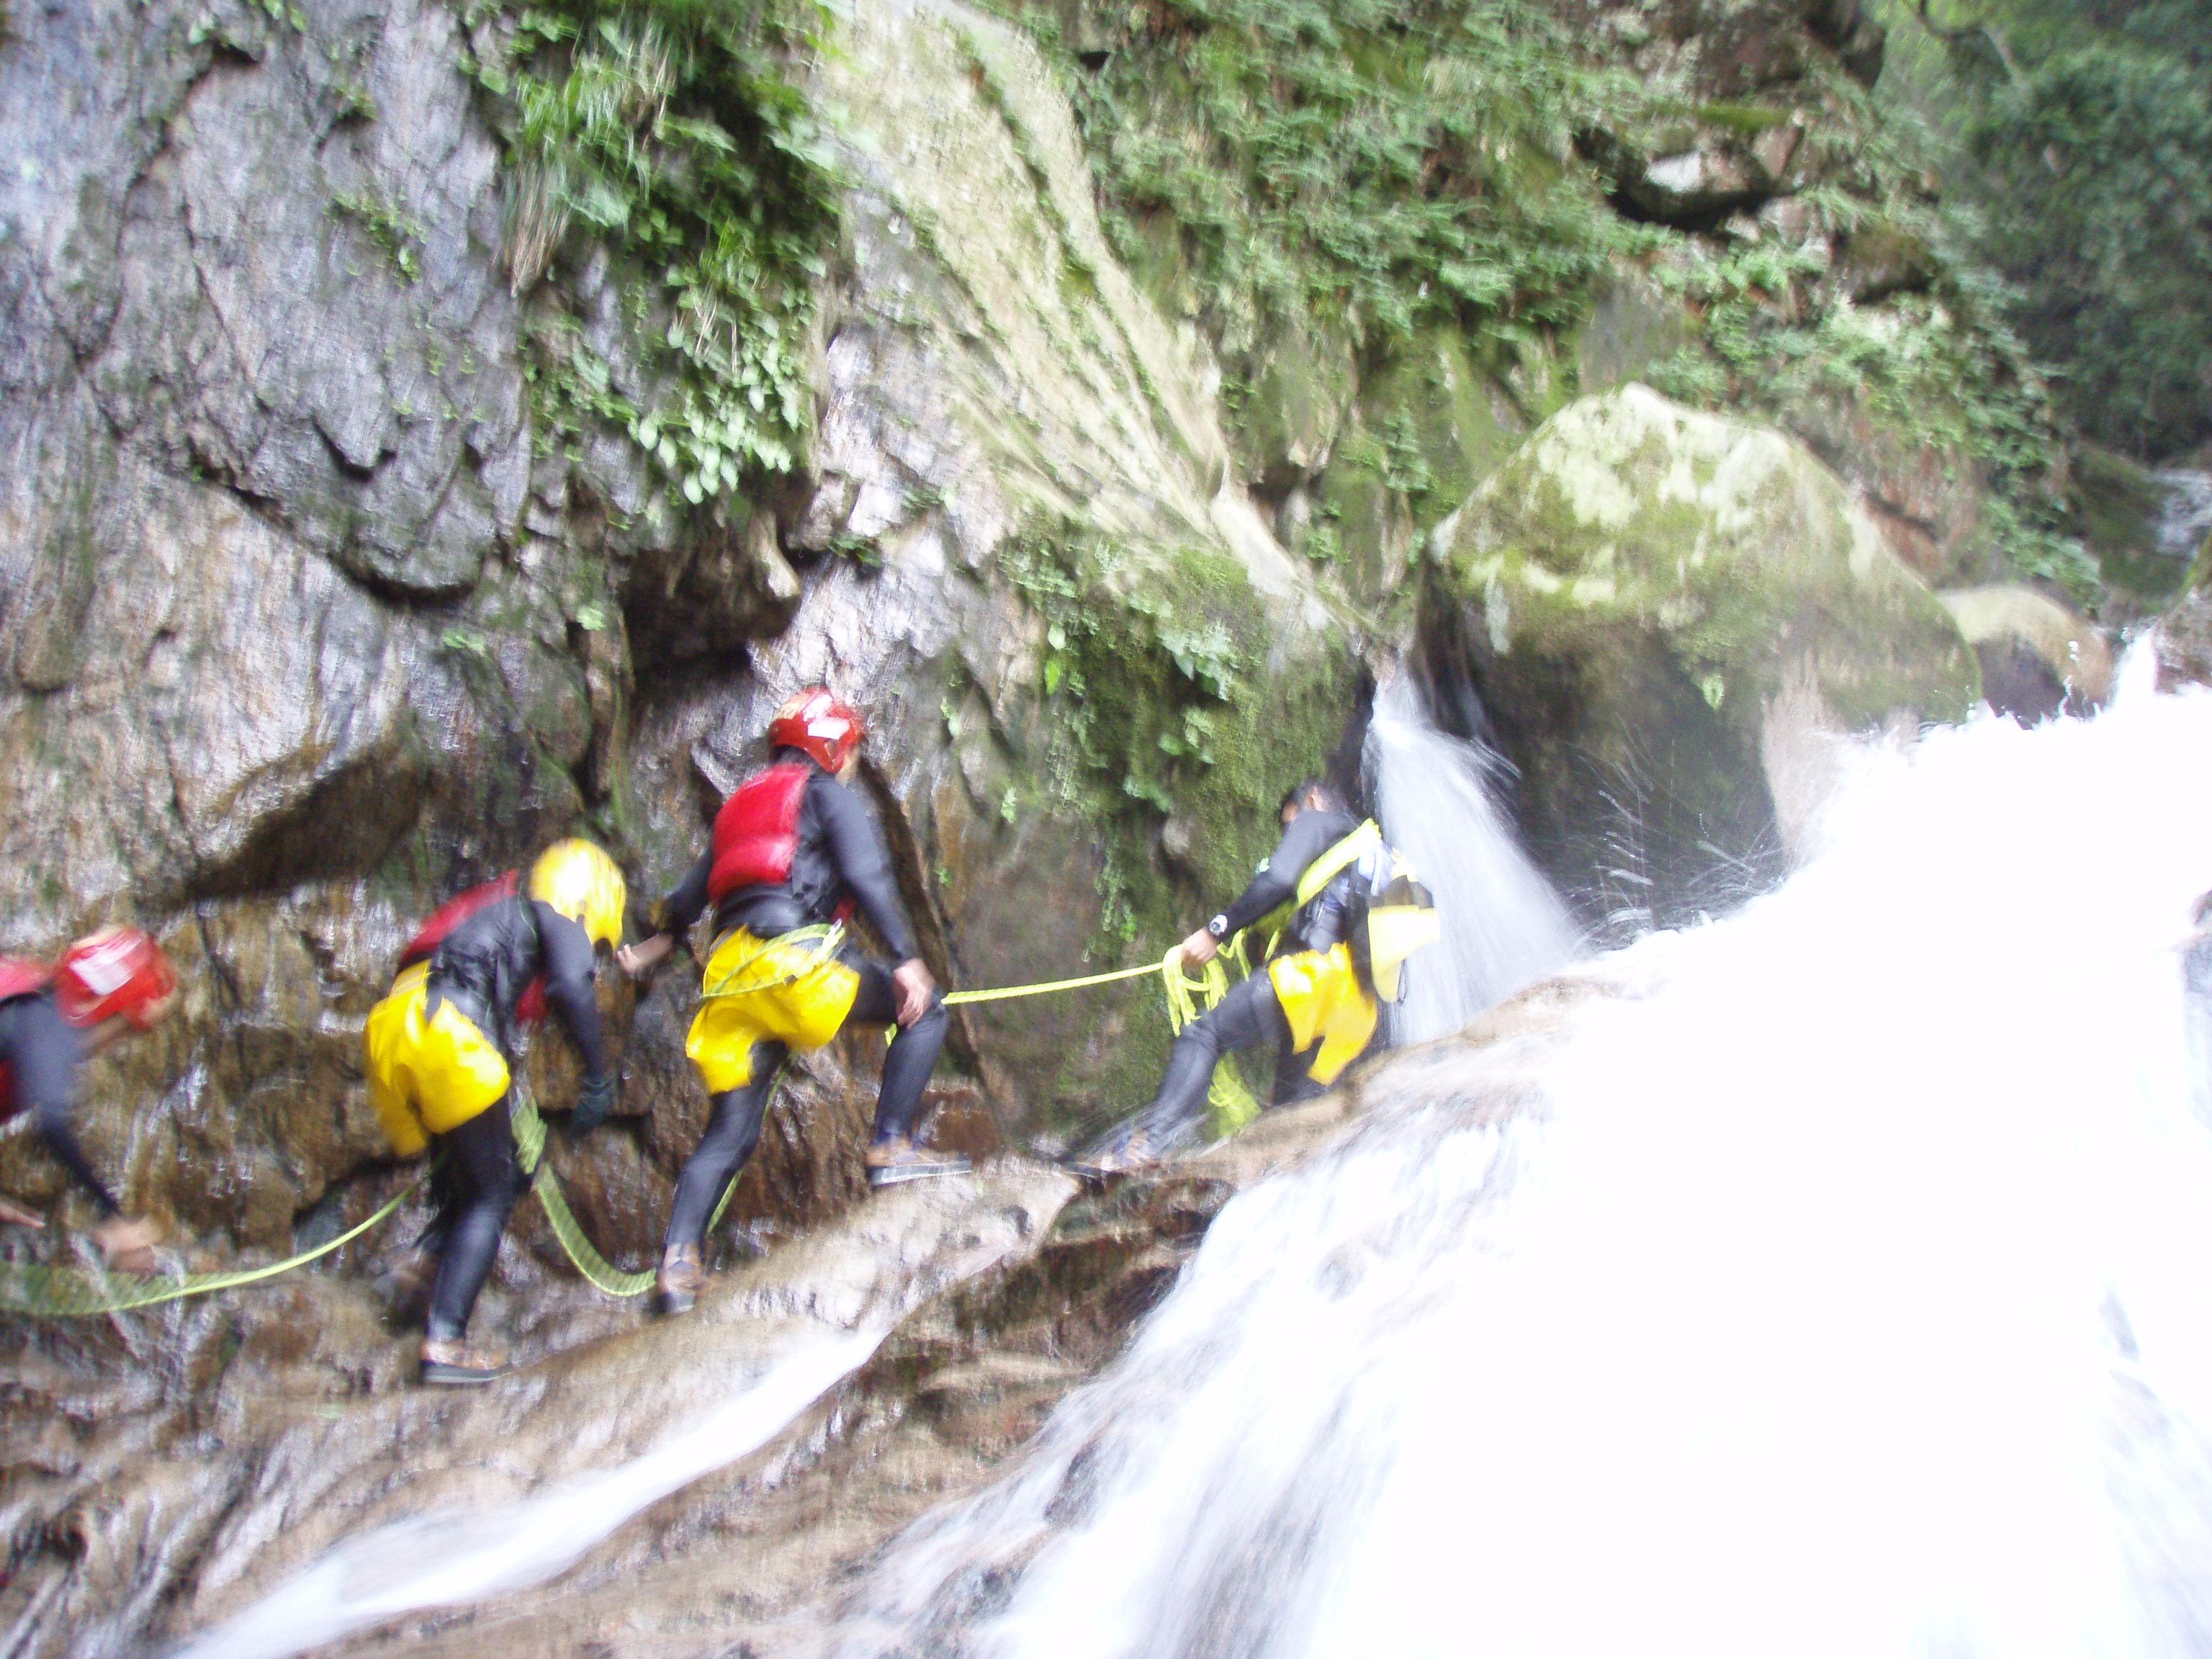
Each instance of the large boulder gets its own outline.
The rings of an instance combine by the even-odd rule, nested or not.
[[[1844,485],[1800,445],[1774,431],[1679,407],[1638,384],[1574,404],[1547,423],[1437,532],[1422,612],[1422,655],[1431,679],[1469,690],[1520,775],[1520,816],[1534,852],[1595,921],[1670,921],[1716,905],[1777,872],[1808,815],[1796,764],[1818,750],[1808,733],[1964,717],[1979,697],[1976,661],[1948,611],[1899,560]]]
[[[1979,660],[1984,698],[1996,712],[2032,722],[2063,713],[2086,714],[2101,706],[2112,694],[2115,665],[2112,649],[2102,631],[2067,605],[2039,590],[2021,585],[1998,585],[1947,592],[1942,597]]]

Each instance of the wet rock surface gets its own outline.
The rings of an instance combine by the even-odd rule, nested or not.
[[[447,1646],[520,1655],[611,1640],[617,1651],[716,1651],[764,1632],[769,1652],[895,1532],[934,1504],[975,1487],[1024,1444],[1054,1403],[1117,1353],[1131,1327],[1164,1293],[1232,1192],[1303,1156],[1352,1121],[1357,1099],[1342,1094],[1267,1119],[1222,1153],[1087,1193],[1059,1170],[1012,1158],[973,1176],[894,1189],[717,1278],[690,1316],[660,1320],[542,1273],[488,1300],[485,1315],[517,1334],[518,1374],[478,1392],[422,1391],[411,1384],[412,1338],[388,1331],[362,1278],[316,1272],[222,1300],[83,1327],[9,1330],[7,1521],[18,1541],[0,1613],[27,1655],[137,1652],[151,1641],[220,1630],[345,1540],[411,1516],[500,1516],[519,1499],[638,1459],[809,1345],[870,1328],[889,1331],[871,1358],[759,1449],[651,1506],[551,1586],[371,1625],[340,1651]]]
[[[1899,561],[1839,480],[1783,435],[1685,410],[1636,385],[1574,404],[1536,434],[1439,533],[1422,621],[1426,671],[1440,685],[1470,684],[1504,751],[1520,769],[1521,818],[1534,854],[1593,922],[1670,921],[1722,908],[1780,869],[1787,850],[1769,761],[1784,728],[1866,729],[1892,719],[1959,719],[1979,694],[1975,664],[1953,617]]]

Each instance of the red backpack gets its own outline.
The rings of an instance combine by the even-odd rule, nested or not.
[[[708,890],[710,902],[718,904],[732,892],[756,885],[781,885],[788,881],[797,847],[799,818],[805,789],[816,769],[804,761],[775,763],[744,782],[725,802],[714,821]]]
[[[398,965],[403,969],[429,958],[442,943],[468,921],[495,903],[522,896],[520,872],[512,871],[460,894],[434,912],[404,947]],[[547,1010],[543,975],[533,979],[518,1000],[514,1016],[521,1024],[533,1024],[544,1018]]]
[[[44,965],[15,959],[0,958],[0,1004],[44,990],[51,981],[51,971]],[[15,1098],[11,1064],[0,1060],[0,1123],[15,1116],[17,1109]]]

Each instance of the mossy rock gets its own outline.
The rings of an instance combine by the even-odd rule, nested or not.
[[[1582,393],[1595,393],[1629,381],[1691,346],[1697,338],[1696,326],[1680,302],[1662,293],[1650,278],[1633,269],[1619,270],[1596,296],[1587,320],[1572,336],[1571,349]]]
[[[2112,692],[2115,665],[2111,646],[2101,631],[2074,609],[2038,589],[2017,583],[1947,592],[1942,598],[1978,658],[1985,699],[1996,712],[2031,722],[2064,712],[2083,715],[2105,704]]]
[[[1771,430],[1685,409],[1633,384],[1575,404],[1549,422],[1465,505],[1433,568],[1424,603],[1423,647],[1432,674],[1470,686],[1522,776],[1522,814],[1535,852],[1592,914],[1677,920],[1774,874],[1783,858],[1773,798],[1762,757],[1773,709],[1811,698],[1837,728],[1963,718],[1980,696],[1976,660],[1944,605],[1897,560],[1842,483],[1800,445]]]
[[[2160,547],[2159,531],[2168,490],[2149,470],[2120,454],[2091,445],[2082,445],[2074,455],[2073,490],[2083,530],[2106,580],[2138,599],[2156,602],[2171,598],[2184,586],[2187,567]]]
[[[1230,435],[1242,480],[1263,496],[1278,497],[1315,475],[1328,460],[1358,385],[1355,359],[1349,341],[1318,328],[1285,333],[1243,365],[1231,412]]]

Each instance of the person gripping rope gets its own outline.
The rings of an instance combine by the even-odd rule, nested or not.
[[[1395,1000],[1403,957],[1436,936],[1430,897],[1387,846],[1373,824],[1354,818],[1333,787],[1316,780],[1294,787],[1281,802],[1282,840],[1240,896],[1178,947],[1185,967],[1205,965],[1235,935],[1286,906],[1295,907],[1275,951],[1261,970],[1231,988],[1214,1008],[1184,1027],[1172,1046],[1159,1091],[1123,1145],[1091,1164],[1099,1173],[1119,1173],[1188,1137],[1204,1109],[1216,1068],[1224,1054],[1272,1045],[1278,1054],[1273,1104],[1285,1105],[1319,1094],[1368,1048],[1378,1024],[1377,994]]]
[[[657,935],[623,953],[622,966],[635,977],[653,967],[711,904],[715,939],[686,1048],[712,1100],[709,1125],[678,1179],[656,1286],[664,1312],[688,1310],[703,1284],[702,1242],[711,1215],[756,1147],[776,1075],[791,1053],[819,1049],[849,1026],[896,1026],[884,1065],[867,1168],[872,1186],[967,1170],[968,1160],[915,1148],[912,1129],[949,1022],[933,977],[921,958],[878,823],[863,798],[851,788],[866,728],[860,714],[819,686],[799,693],[782,706],[768,728],[773,762],[732,792],[716,817],[710,846],[660,907]],[[842,922],[857,908],[896,959],[895,966],[866,958],[843,943]]]
[[[138,928],[116,927],[99,932],[71,945],[52,969],[17,961],[0,961],[0,1123],[27,1113],[51,1152],[92,1199],[103,1218],[92,1235],[109,1267],[139,1275],[154,1272],[158,1231],[149,1220],[128,1217],[79,1146],[70,1123],[82,1064],[130,1034],[150,1030],[173,1009],[178,981],[160,945]],[[44,1218],[9,1203],[0,1202],[0,1219],[43,1228]]]
[[[526,884],[509,878],[465,896],[436,917],[410,950],[390,994],[370,1013],[364,1038],[371,1101],[392,1147],[404,1156],[435,1147],[437,1216],[416,1249],[416,1267],[432,1279],[420,1378],[425,1384],[482,1384],[506,1371],[505,1357],[466,1342],[469,1316],[494,1264],[507,1218],[526,1185],[509,1117],[509,1092],[519,1034],[540,999],[555,1012],[582,1059],[586,1074],[569,1130],[579,1136],[603,1122],[617,1095],[593,989],[596,945],[620,946],[628,892],[622,875],[605,851],[578,839],[551,846],[532,865]]]

